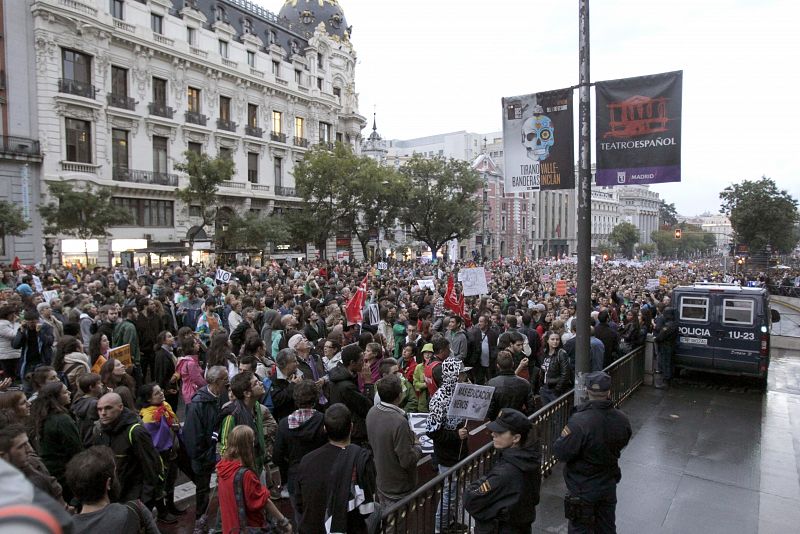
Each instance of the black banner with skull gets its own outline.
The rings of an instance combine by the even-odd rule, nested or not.
[[[573,115],[573,91],[571,88],[520,96],[503,98],[504,180],[506,193],[546,190],[571,189],[575,188],[574,167]]]

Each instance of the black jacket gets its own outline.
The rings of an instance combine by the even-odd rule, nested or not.
[[[367,442],[366,418],[372,403],[371,399],[362,394],[358,389],[357,378],[343,365],[339,364],[329,372],[330,384],[330,391],[329,406],[341,402],[351,410],[353,421],[353,428],[351,439],[356,444]]]
[[[152,377],[154,381],[158,383],[161,388],[166,394],[169,389],[178,389],[177,383],[170,382],[176,370],[174,356],[161,346],[155,354]]]
[[[227,402],[227,394],[216,397],[208,391],[208,386],[204,386],[196,392],[187,408],[183,430],[183,441],[187,454],[191,460],[193,470],[197,473],[213,469],[216,462],[216,441],[214,437],[218,430],[216,426],[222,406]]]
[[[564,469],[564,477],[569,493],[588,502],[596,502],[602,499],[616,499],[616,486],[622,478],[618,463],[621,451],[628,443],[632,433],[630,423],[626,415],[614,407],[611,400],[601,401],[590,401],[577,407],[576,411],[570,418],[553,446],[553,453],[560,460],[566,462]]]
[[[465,364],[471,366],[475,366],[480,365],[480,361],[482,353],[482,345],[484,332],[476,325],[467,332],[468,336],[468,358]],[[494,367],[497,354],[497,343],[499,335],[497,331],[493,328],[489,327],[485,334],[487,338],[489,351],[489,369]]]
[[[487,385],[495,387],[487,417],[490,420],[494,420],[499,412],[501,408],[512,408],[520,411],[526,414],[532,413],[534,409],[534,394],[530,383],[523,378],[516,376],[513,371],[500,371],[498,375],[488,381]]]
[[[536,516],[535,507],[539,502],[541,478],[541,458],[537,448],[528,446],[499,450],[497,459],[489,472],[467,486],[464,495],[464,508],[476,521],[475,534],[514,532],[521,530],[529,530]]]
[[[71,406],[71,411],[75,417],[82,443],[86,446],[90,444],[92,436],[92,431],[94,424],[98,419],[97,406],[98,398],[84,395],[79,397],[74,400]]]
[[[148,354],[155,354],[155,349],[156,341],[161,328],[161,318],[154,314],[147,316],[140,314],[135,324],[137,333],[139,340],[139,345],[141,353]]]
[[[123,408],[123,411],[116,421],[107,426],[103,425],[98,421],[93,430],[91,445],[107,445],[114,451],[117,477],[121,485],[121,490],[118,502],[125,502],[138,499],[146,503],[161,497],[163,468],[161,457],[154,447],[150,433],[143,425],[136,414],[128,408]]]
[[[273,455],[273,460],[280,469],[282,480],[290,480],[289,484],[293,486],[293,479],[303,457],[308,453],[327,443],[327,439],[324,429],[324,415],[316,410],[312,417],[296,428],[290,430],[287,416],[279,421]]]
[[[270,392],[273,405],[272,414],[276,421],[279,421],[296,410],[293,394],[294,384],[285,378],[278,378],[277,373],[277,368],[276,366],[275,373],[272,377],[272,383]]]
[[[656,320],[655,341],[661,345],[674,345],[678,336],[678,328],[674,318],[674,312],[672,308],[666,308],[661,316]]]
[[[603,366],[606,367],[612,363],[619,348],[619,335],[610,327],[608,323],[599,323],[595,328],[595,336],[604,344],[604,361]]]
[[[567,392],[571,385],[571,370],[567,352],[563,349],[559,349],[554,356],[549,356],[545,352],[543,367],[547,366],[547,372],[543,379],[543,384],[549,389],[559,395]]]

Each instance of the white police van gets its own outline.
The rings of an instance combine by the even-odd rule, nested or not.
[[[771,323],[780,321],[780,313],[769,308],[769,296],[766,289],[719,283],[697,283],[691,286],[680,286],[673,289],[672,302],[675,309],[675,317],[678,327],[678,338],[673,362],[676,367],[736,375],[757,377],[766,386],[769,363]]]

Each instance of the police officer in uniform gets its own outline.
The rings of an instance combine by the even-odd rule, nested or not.
[[[538,503],[541,478],[541,461],[538,444],[528,440],[532,425],[525,415],[516,409],[504,408],[499,413],[495,420],[487,424],[487,429],[491,431],[494,445],[498,456],[491,470],[485,475],[472,483],[466,488],[464,496],[464,509],[470,513],[476,524],[474,534],[530,534],[532,524],[535,518],[535,507]]]
[[[563,471],[568,493],[565,499],[565,515],[569,522],[569,534],[602,534],[615,533],[616,486],[622,478],[618,462],[621,451],[628,443],[632,432],[628,417],[614,406],[610,399],[611,377],[602,371],[586,374],[586,382],[589,401],[577,407],[576,411],[569,419],[553,447],[554,456],[566,463]]]

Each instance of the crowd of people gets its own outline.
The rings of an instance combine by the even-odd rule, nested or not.
[[[419,438],[408,424],[408,413],[427,413],[427,435],[433,441],[435,466],[442,474],[470,453],[465,421],[447,412],[458,381],[495,386],[488,417],[495,447],[506,451],[507,473],[528,472],[538,457],[526,416],[572,389],[576,356],[576,264],[564,261],[486,263],[488,294],[465,298],[459,310],[446,306],[445,295],[461,264],[392,263],[382,271],[371,265],[324,262],[273,262],[260,267],[236,266],[228,283],[217,281],[214,268],[191,267],[123,269],[5,268],[0,285],[0,456],[3,469],[17,469],[75,532],[158,532],[158,525],[174,524],[186,511],[175,499],[175,486],[181,472],[196,485],[194,532],[238,532],[248,527],[287,532],[368,532],[380,518],[380,511],[412,493],[418,485]],[[697,280],[720,281],[726,276],[716,261],[690,263],[603,262],[593,266],[590,366],[597,373],[653,334],[666,361],[664,387],[669,384],[669,352],[677,337],[669,296],[672,287]],[[523,531],[534,520],[539,483],[509,491],[487,478],[463,496],[463,506],[477,523]],[[456,493],[444,491],[436,516],[435,532],[466,532]],[[360,291],[364,297],[354,319],[352,304]]]

